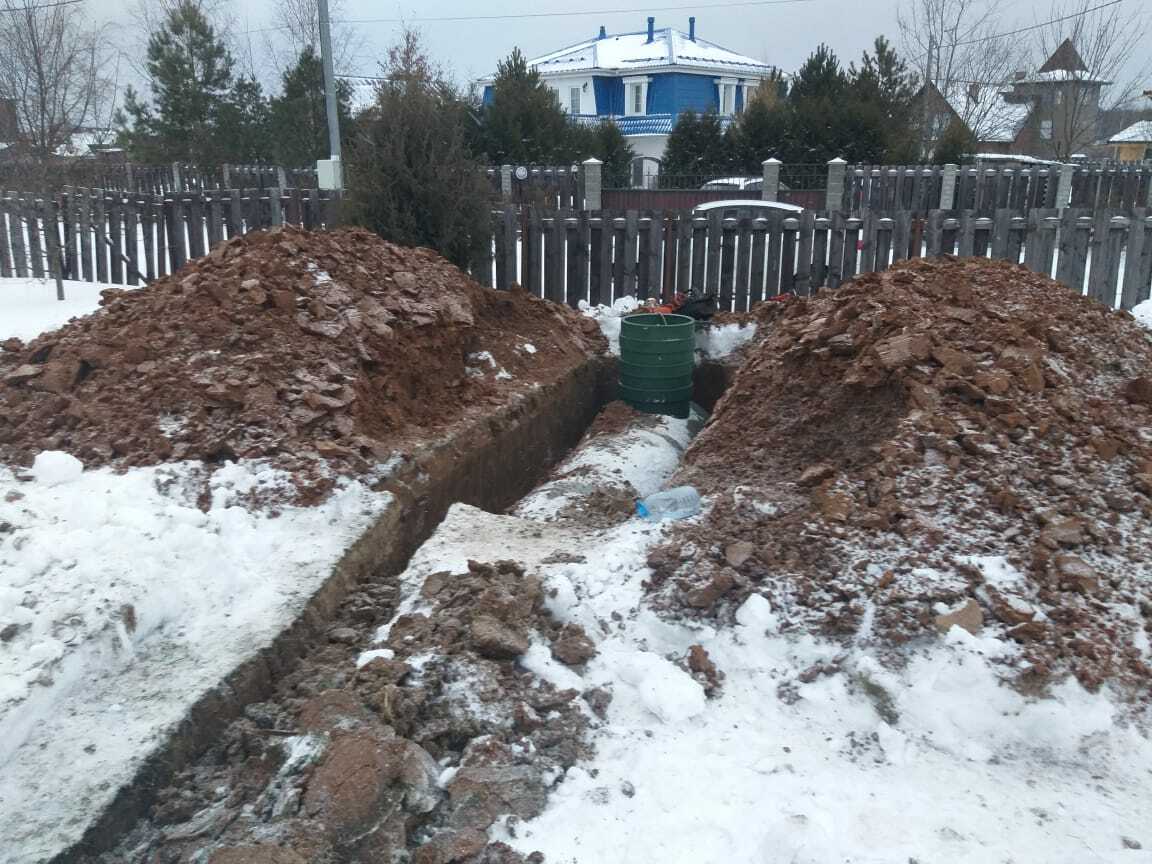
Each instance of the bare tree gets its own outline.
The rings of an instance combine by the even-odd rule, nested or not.
[[[39,160],[47,159],[68,143],[75,132],[101,115],[107,87],[102,75],[107,53],[101,30],[90,25],[79,4],[53,5],[34,0],[0,0],[0,97],[14,103],[21,139]]]
[[[295,66],[304,50],[310,46],[318,52],[320,47],[318,0],[277,0],[273,10],[273,27],[266,32],[266,49],[278,71],[283,72]],[[333,60],[337,74],[353,74],[364,45],[364,39],[354,28],[338,23],[345,9],[343,0],[329,0],[329,14],[332,18]]]
[[[1151,13],[1131,4],[1120,4],[1099,8],[1099,0],[1076,0],[1052,7],[1048,23],[1035,30],[1037,48],[1046,61],[1027,82],[1044,105],[1052,127],[1044,128],[1041,137],[1049,140],[1055,158],[1064,160],[1096,143],[1100,134],[1100,112],[1135,106],[1152,72],[1152,63],[1146,50]]]
[[[936,87],[978,140],[996,137],[1015,123],[1020,110],[999,96],[1008,87],[1017,71],[1029,65],[1029,58],[1020,51],[1018,42],[999,34],[1003,31],[999,3],[994,0],[906,0],[897,11],[903,50],[910,66],[919,69],[923,79]],[[930,138],[929,121],[925,118],[925,136]]]

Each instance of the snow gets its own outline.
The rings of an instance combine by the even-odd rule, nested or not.
[[[1141,120],[1127,127],[1110,138],[1108,143],[1112,144],[1123,143],[1137,143],[1152,142],[1152,120]]]
[[[534,820],[497,823],[489,834],[525,853],[540,850],[548,860],[586,864],[611,860],[659,864],[770,861],[822,864],[831,861],[1077,862],[1126,860],[1123,836],[1148,844],[1146,806],[1152,791],[1152,743],[1121,719],[1119,703],[1106,692],[1089,694],[1071,679],[1055,687],[1049,698],[1028,698],[1000,683],[995,663],[1019,650],[1015,645],[959,630],[909,649],[909,664],[900,670],[884,665],[866,637],[850,648],[804,635],[782,635],[769,601],[753,596],[723,628],[659,615],[644,602],[645,553],[665,529],[634,520],[609,530],[591,531],[490,514],[458,504],[414,559],[405,577],[409,604],[419,601],[418,586],[427,573],[465,568],[468,559],[514,558],[544,579],[549,609],[560,621],[582,624],[599,646],[583,673],[556,663],[538,639],[521,662],[526,670],[561,687],[608,687],[614,692],[607,719],[592,732],[597,755],[558,778],[545,811]],[[682,659],[692,644],[702,645],[725,677],[719,697],[707,700],[700,685],[684,671]],[[557,551],[585,557],[576,563],[542,563]],[[820,663],[832,674],[799,676]]]
[[[55,281],[40,279],[0,278],[0,340],[15,337],[27,341],[46,331],[58,328],[73,318],[89,314],[99,308],[100,292],[109,287],[125,288],[129,286],[111,286],[106,284],[71,281],[64,281],[65,301],[56,300]]]
[[[757,327],[755,323],[729,323],[727,324],[711,324],[698,329],[696,333],[696,349],[706,359],[722,359],[731,355],[755,338]]]
[[[640,301],[632,295],[624,295],[616,300],[610,305],[600,305],[592,306],[583,300],[579,301],[579,309],[584,315],[595,319],[599,325],[604,336],[608,339],[610,353],[615,356],[619,355],[619,338],[622,318],[638,309],[640,305]]]
[[[252,491],[282,489],[288,476],[258,463],[226,464],[209,481],[211,502],[206,511],[196,505],[203,469],[188,462],[118,472],[106,469],[86,471],[67,453],[40,453],[30,472],[0,468],[0,489],[16,493],[0,497],[0,523],[11,527],[0,534],[0,630],[15,624],[16,631],[0,651],[0,860],[14,864],[45,860],[76,840],[181,720],[193,703],[293,621],[352,544],[392,500],[353,482],[343,482],[328,501],[316,507],[283,507],[277,516],[245,509],[238,497]]]
[[[1137,304],[1131,311],[1137,322],[1141,324],[1147,328],[1152,329],[1152,298]]]

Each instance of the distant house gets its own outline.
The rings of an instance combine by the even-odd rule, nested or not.
[[[19,135],[19,124],[15,101],[11,99],[0,98],[0,147],[14,143]]]
[[[926,119],[925,148],[929,153],[951,121],[958,118],[975,136],[979,153],[1026,156],[1049,160],[1066,157],[1093,144],[1098,139],[1101,91],[1109,82],[1096,78],[1087,68],[1072,42],[1066,38],[1038,70],[1019,74],[1003,87],[974,82],[930,83],[921,89],[919,110]]]
[[[574,117],[590,124],[604,118],[613,119],[639,156],[662,158],[669,133],[682,112],[716,112],[726,125],[742,110],[750,92],[776,71],[772,66],[697,37],[694,17],[690,18],[688,33],[672,28],[655,29],[655,18],[648,18],[646,31],[610,34],[601,26],[598,36],[527,61],[558,95],[561,106]],[[482,80],[486,105],[492,100],[492,78]]]
[[[1144,120],[1133,124],[1108,139],[1108,143],[1113,149],[1113,156],[1117,161],[1130,162],[1152,160],[1152,120]]]

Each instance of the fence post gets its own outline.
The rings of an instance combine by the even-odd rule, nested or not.
[[[231,184],[231,166],[226,162],[222,167],[222,175],[225,189],[229,189],[233,188]]]
[[[512,166],[508,164],[503,164],[500,169],[501,183],[501,193],[504,200],[510,200],[512,196]]]
[[[278,180],[278,184],[281,189],[288,188],[289,184],[288,184],[285,170],[282,165],[277,165],[276,168]]]
[[[940,204],[939,209],[944,210],[950,210],[954,209],[958,172],[958,165],[949,163],[944,166],[943,171]]]
[[[183,189],[180,166],[179,162],[172,162],[172,168],[173,186],[175,192],[183,191]]]
[[[847,161],[838,157],[828,161],[828,173],[826,195],[825,210],[829,212],[840,211],[843,207],[843,196]]]
[[[779,189],[781,161],[775,158],[770,158],[762,162],[763,181],[762,186],[762,200],[771,201],[777,201],[779,197]]]
[[[131,162],[125,162],[125,170],[127,191],[132,192],[136,191],[134,184],[133,168]]]
[[[583,210],[598,211],[602,209],[602,179],[603,163],[595,158],[589,158],[582,163],[584,194]]]
[[[1055,205],[1061,211],[1068,208],[1071,196],[1073,179],[1076,168],[1074,164],[1065,163],[1060,166],[1059,178]]]

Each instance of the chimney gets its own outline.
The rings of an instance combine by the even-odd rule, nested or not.
[[[648,29],[647,36],[647,43],[652,43],[654,40],[654,27],[655,17],[649,16],[647,20]]]
[[[604,39],[607,37],[606,28],[604,25],[601,25],[599,30],[598,39]]]
[[[696,20],[695,16],[689,16],[689,37],[690,41],[695,41],[695,26]]]

